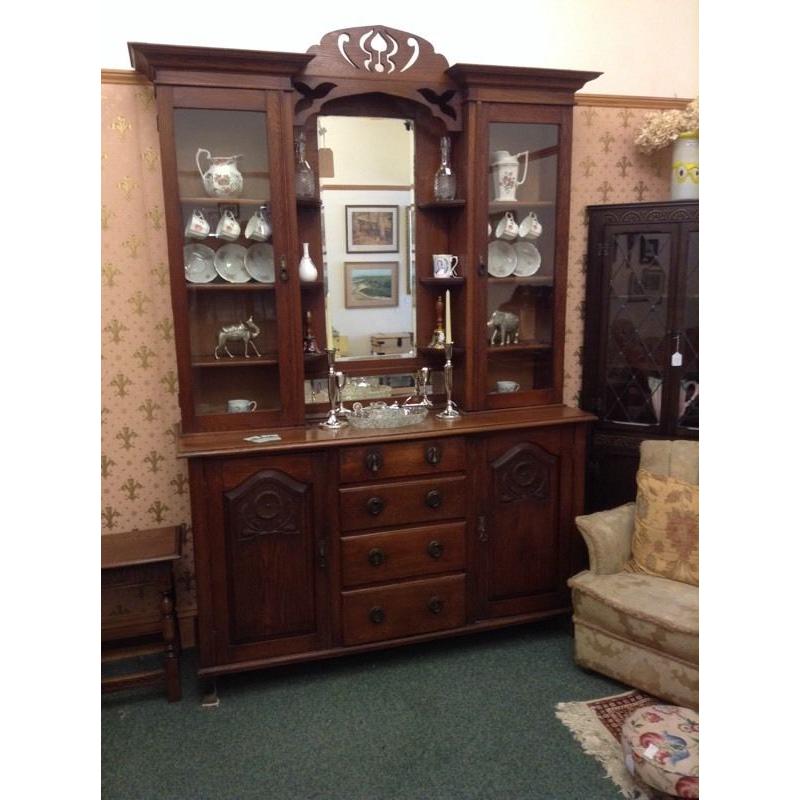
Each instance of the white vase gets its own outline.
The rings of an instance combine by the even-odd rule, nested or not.
[[[699,198],[699,132],[695,131],[680,134],[673,144],[671,172],[671,200],[690,200]]]
[[[301,281],[306,282],[317,281],[318,273],[317,269],[309,255],[309,243],[303,243],[303,255],[299,264],[299,276]]]

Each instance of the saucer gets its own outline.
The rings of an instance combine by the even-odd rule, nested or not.
[[[517,267],[517,254],[513,246],[503,240],[497,240],[490,243],[488,247],[488,273],[494,277],[503,278],[512,275]]]
[[[534,275],[539,269],[542,261],[540,251],[531,243],[525,240],[516,242],[513,246],[517,257],[517,264],[513,274],[518,277],[528,277]]]
[[[218,274],[225,280],[232,283],[244,283],[250,281],[250,276],[245,268],[245,261],[247,250],[243,246],[236,244],[226,244],[218,249],[214,257],[214,266]]]

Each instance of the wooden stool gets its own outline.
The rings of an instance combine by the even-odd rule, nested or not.
[[[173,564],[181,555],[184,526],[170,527],[102,536],[101,541],[101,573],[103,590],[113,589],[116,595],[152,591],[154,595],[153,609],[115,619],[104,602],[102,625],[103,662],[122,660],[138,656],[164,653],[164,664],[162,669],[135,672],[102,679],[102,692],[166,683],[167,697],[170,702],[181,700],[179,661],[180,644],[175,610]]]

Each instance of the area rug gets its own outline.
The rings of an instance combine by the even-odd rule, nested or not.
[[[629,800],[659,800],[663,795],[633,779],[624,764],[620,740],[621,729],[626,718],[637,709],[655,703],[663,702],[637,690],[589,701],[567,702],[556,704],[556,715],[572,733],[585,752],[598,760],[608,776],[620,790],[623,796]]]

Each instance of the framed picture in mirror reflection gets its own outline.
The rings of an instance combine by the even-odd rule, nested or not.
[[[398,305],[398,282],[399,262],[345,262],[345,308],[362,308],[393,307]]]
[[[346,205],[345,209],[346,213],[346,252],[351,253],[399,253],[398,238],[398,206],[379,205],[369,206]]]

